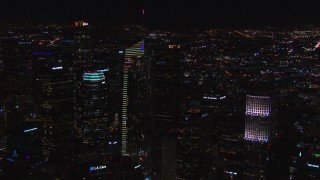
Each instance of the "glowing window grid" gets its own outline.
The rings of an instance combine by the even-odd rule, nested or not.
[[[127,153],[127,126],[128,114],[127,112],[129,100],[128,93],[128,83],[129,69],[131,66],[131,61],[133,57],[137,57],[145,55],[144,54],[144,42],[142,41],[138,43],[129,48],[126,48],[125,53],[124,73],[123,82],[122,102],[122,154],[124,157]]]

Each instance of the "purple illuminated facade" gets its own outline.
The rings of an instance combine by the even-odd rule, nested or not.
[[[248,95],[246,98],[246,108],[245,129],[245,139],[247,140],[254,141],[267,142],[270,136],[271,132],[271,101],[270,97],[262,96],[254,96]]]

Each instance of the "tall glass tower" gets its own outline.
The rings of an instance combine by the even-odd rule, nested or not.
[[[145,98],[143,93],[146,86],[145,82],[147,81],[146,72],[145,74],[140,66],[144,67],[143,63],[135,59],[144,55],[144,42],[142,41],[135,44],[131,47],[126,49],[125,56],[124,69],[123,78],[122,101],[122,147],[121,151],[123,156],[131,155],[128,152],[128,129],[132,130],[131,135],[133,139],[141,133],[136,129],[139,129],[135,126],[140,123],[133,123],[133,121],[142,123],[143,115],[138,113],[141,109],[135,111],[128,114],[129,102],[129,95],[134,95],[130,97],[131,104],[137,107],[143,106],[144,102],[142,102]],[[130,90],[135,90],[135,92],[129,93],[129,80],[131,78],[130,86],[134,87],[136,88],[130,88]],[[131,117],[131,125],[127,124],[129,116]],[[134,70],[137,70],[140,69],[140,71],[135,73]],[[129,78],[130,74],[134,77]],[[136,116],[133,114],[137,113]],[[138,132],[136,134],[133,132]],[[140,102],[137,100],[140,99]]]
[[[83,141],[86,144],[99,145],[106,143],[108,116],[106,111],[107,99],[107,90],[104,73],[102,72],[85,72],[83,76],[83,81],[81,98],[82,102],[82,115],[80,125],[82,131]]]
[[[246,99],[245,126],[245,139],[247,140],[254,141],[267,142],[270,136],[271,132],[271,101],[270,97],[264,96],[255,96],[247,95]]]

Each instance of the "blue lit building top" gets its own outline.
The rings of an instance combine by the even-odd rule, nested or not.
[[[105,79],[105,77],[103,73],[101,72],[95,72],[93,73],[84,73],[83,78],[84,81],[100,81]]]

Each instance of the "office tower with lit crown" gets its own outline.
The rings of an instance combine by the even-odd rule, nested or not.
[[[80,127],[80,131],[83,139],[83,143],[92,145],[96,145],[101,146],[105,144],[107,136],[108,128],[108,115],[106,105],[107,107],[107,86],[104,73],[97,71],[90,72],[85,72],[83,75],[83,81],[81,85],[81,93],[79,96],[79,100],[81,105],[81,109],[80,114],[78,125]]]
[[[123,78],[122,103],[122,127],[121,125],[122,133],[122,156],[129,156],[138,171],[144,171],[146,177],[152,174],[151,171],[153,165],[150,159],[151,155],[150,155],[153,131],[150,110],[151,91],[150,80],[150,60],[144,57],[145,52],[144,45],[144,41],[140,41],[129,48],[126,48]]]
[[[127,151],[128,137],[127,123],[128,117],[128,109],[129,97],[128,93],[129,75],[129,70],[131,67],[132,59],[137,56],[144,54],[144,52],[138,47],[142,46],[143,41],[142,43],[136,44],[132,47],[131,48],[127,48],[125,54],[123,73],[123,80],[122,99],[122,125],[121,129],[122,133],[121,141],[122,146],[121,151],[123,156],[128,155]]]
[[[270,97],[262,96],[254,96],[248,95],[246,98],[246,102],[245,123],[245,139],[251,141],[268,142],[271,132],[271,99]]]
[[[150,131],[150,129],[146,127],[150,124],[148,122],[150,118],[149,114],[150,102],[150,71],[149,73],[150,67],[147,59],[143,58],[136,58],[132,63],[129,72],[129,79],[130,77],[129,86],[129,90],[128,94],[130,98],[129,105],[128,104],[129,116],[130,122],[128,122],[128,152],[132,155],[137,157],[142,155],[146,153],[145,148],[146,143],[145,141],[146,135],[146,131]]]

